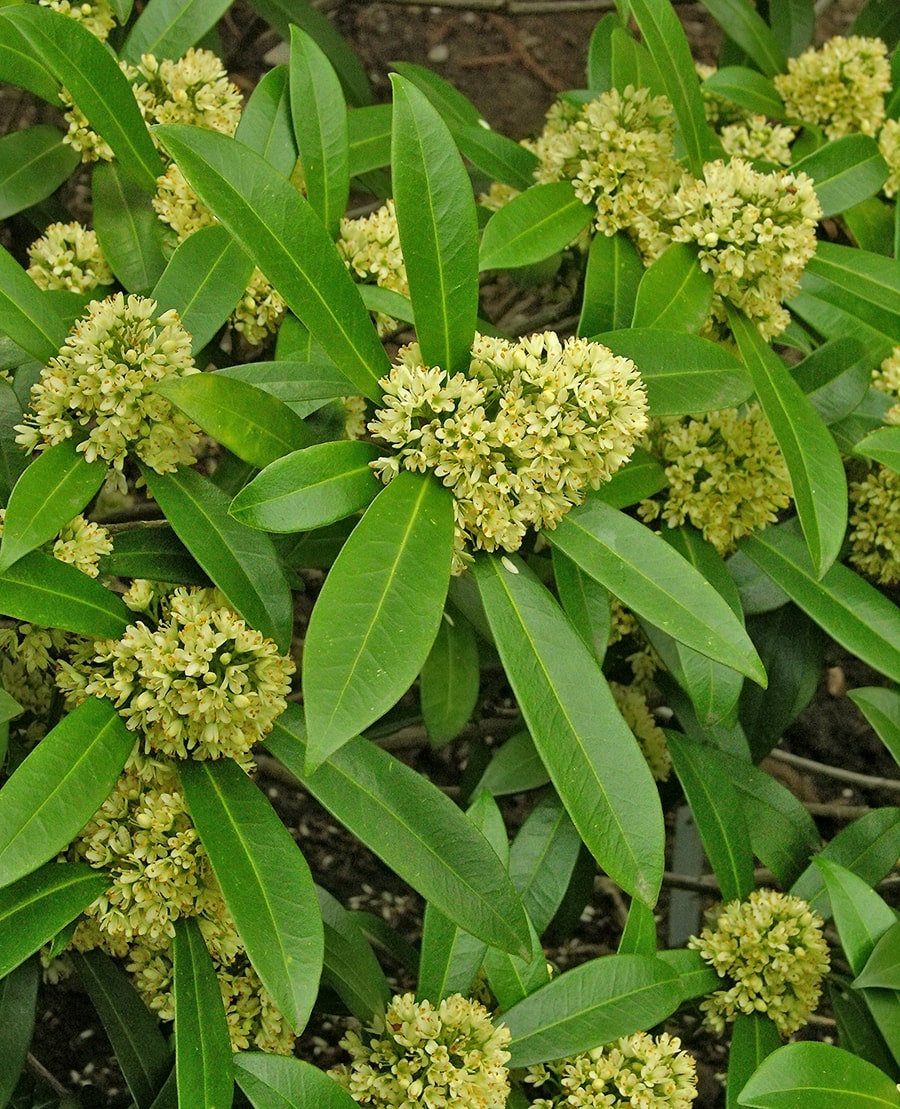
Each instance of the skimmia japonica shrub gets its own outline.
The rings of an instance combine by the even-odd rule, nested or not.
[[[719,68],[696,67],[670,0],[631,0],[600,20],[591,39],[584,88],[558,97],[540,134],[520,144],[489,128],[466,98],[429,70],[398,62],[391,104],[376,104],[362,67],[326,18],[306,1],[255,0],[291,50],[244,98],[206,43],[224,4],[41,1],[0,6],[0,80],[45,103],[47,120],[0,137],[0,219],[15,218],[0,260],[0,745],[0,1103],[50,1104],[28,1059],[39,984],[67,979],[94,1001],[137,1107],[231,1105],[235,1085],[256,1107],[689,1107],[695,1100],[697,1026],[730,1042],[723,1105],[743,1106],[900,1105],[900,923],[878,888],[900,855],[900,808],[872,808],[826,840],[801,801],[759,765],[812,696],[829,637],[878,676],[851,696],[895,760],[900,759],[900,477],[900,56],[900,11],[870,0],[847,35],[813,47],[814,3],[706,2],[727,37]],[[372,933],[332,895],[253,779],[264,752],[426,901],[420,948]],[[668,815],[689,811],[720,898],[668,948],[659,928]],[[617,950],[559,971],[548,965],[541,937],[577,918],[595,873],[615,884],[629,906]],[[434,748],[464,741],[470,768],[449,796],[380,741],[413,722]],[[329,1071],[295,1049],[314,1009],[355,1018]],[[489,682],[514,698],[519,726],[503,743],[485,739],[476,707]],[[495,313],[512,289],[559,308],[557,327]],[[412,990],[393,990],[378,957],[399,953]],[[788,1042],[824,1002],[828,1037]]]

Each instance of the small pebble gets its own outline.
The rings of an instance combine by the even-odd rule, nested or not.
[[[443,43],[438,43],[429,50],[427,57],[430,62],[437,64],[445,63],[449,57],[449,49],[447,45]]]

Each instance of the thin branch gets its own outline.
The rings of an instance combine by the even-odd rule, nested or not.
[[[775,748],[769,754],[772,758],[799,768],[853,784],[865,789],[880,789],[900,793],[900,780],[867,775],[834,767],[821,763]]]
[[[33,1054],[29,1052],[26,1059],[27,1067],[31,1072],[48,1084],[57,1096],[61,1097],[66,1097],[70,1094],[70,1090],[56,1079],[56,1078]]]

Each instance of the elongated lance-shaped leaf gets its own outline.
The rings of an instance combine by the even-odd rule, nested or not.
[[[318,902],[308,866],[300,850],[264,796],[232,759],[211,761],[185,760],[179,770],[190,812],[253,967],[283,1015],[298,1034],[304,1029],[317,993],[323,954],[323,934]]]
[[[900,692],[882,687],[864,687],[848,691],[848,695],[861,711],[870,725],[877,733],[898,764],[900,764]]]
[[[20,88],[26,89],[53,106],[58,107],[59,82],[45,66],[35,58],[33,49],[20,30],[7,22],[0,45],[0,80]]]
[[[784,53],[770,28],[748,0],[703,0],[704,5],[727,35],[748,55],[763,74],[772,77],[788,69]]]
[[[271,753],[302,781],[303,787],[413,888],[467,931],[490,944],[527,958],[530,954],[527,919],[507,873],[487,840],[454,804],[429,781],[365,739],[355,738],[331,755],[313,774],[306,771],[306,731],[300,706],[289,704],[264,743]]]
[[[798,535],[782,525],[744,538],[738,547],[744,553],[823,629],[852,653],[895,681],[900,681],[900,658],[896,646],[900,640],[900,617],[896,607],[872,585],[841,564],[834,564],[820,580],[811,562],[808,550]]]
[[[620,231],[611,236],[600,234],[592,236],[584,280],[583,304],[576,334],[586,337],[597,333],[627,328],[632,319],[638,287],[645,271],[643,264],[635,246],[625,232]]]
[[[658,942],[656,922],[654,912],[641,902],[635,899],[629,905],[628,913],[617,951],[620,954],[656,955]]]
[[[162,164],[142,117],[128,80],[118,65],[115,56],[100,40],[77,21],[52,10],[28,5],[19,5],[0,10],[0,21],[8,20],[29,42],[38,58],[66,88],[73,101],[84,114],[91,125],[108,144],[125,170],[151,195],[156,192],[156,179],[162,169]],[[4,33],[0,22],[0,37]]]
[[[797,56],[809,46],[813,37],[816,16],[814,0],[785,0],[781,3],[774,5],[769,9],[768,20],[775,38],[783,52],[789,57]]]
[[[738,1104],[738,1096],[749,1078],[757,1069],[765,1058],[781,1046],[781,1037],[773,1021],[763,1013],[738,1013],[735,1020],[729,1057],[726,1097],[726,1109],[735,1109]]]
[[[688,561],[646,527],[593,496],[585,504],[570,511],[546,537],[580,566],[584,571],[602,583],[639,616],[691,648],[734,669],[764,686],[766,674],[748,635],[725,600]]]
[[[417,335],[425,365],[442,367],[449,374],[468,371],[478,307],[478,247],[476,210],[469,178],[448,126],[424,94],[406,78],[391,74],[394,96],[392,123],[392,176],[399,233],[416,319]]]
[[[235,1077],[239,1086],[256,1109],[331,1109],[355,1109],[358,1103],[333,1079],[319,1067],[299,1059],[259,1052],[242,1052],[234,1056]]]
[[[151,198],[119,162],[103,163],[95,165],[92,175],[93,221],[99,244],[117,279],[129,293],[147,294],[162,276],[166,267],[166,258],[163,252],[165,228],[152,206]]]
[[[736,65],[720,67],[702,82],[703,90],[726,98],[756,114],[763,114],[779,121],[787,117],[784,103],[773,82],[754,69]]]
[[[180,1109],[225,1109],[233,1103],[233,1075],[230,1037],[218,980],[196,918],[183,917],[176,921],[173,943],[173,988],[175,1015],[175,1044],[177,1087],[177,1103]]]
[[[818,578],[822,577],[835,560],[840,550],[847,524],[847,485],[840,454],[830,434],[778,356],[762,338],[753,323],[742,313],[729,307],[728,318],[740,352],[752,377],[757,397],[772,428],[785,459],[803,532]]]
[[[509,853],[510,876],[521,896],[527,912],[538,934],[543,933],[551,922],[564,897],[576,864],[581,843],[578,833],[560,798],[549,792],[533,809],[517,834]]]
[[[477,704],[480,685],[480,671],[477,643],[473,626],[460,615],[452,615],[445,610],[434,643],[420,674],[420,705],[430,743],[436,748],[454,739],[468,722]]]
[[[816,194],[825,218],[836,215],[877,194],[886,180],[889,170],[876,142],[871,136],[860,134],[844,136],[827,144],[791,165],[791,173],[806,172],[813,180]]]
[[[652,907],[658,894],[662,876],[664,834],[658,794],[646,762],[629,728],[621,717],[597,662],[551,596],[518,558],[478,556],[473,571],[501,660],[536,746],[556,788],[584,842],[600,864],[629,893]]]
[[[702,177],[703,163],[723,156],[721,145],[708,124],[691,53],[683,28],[669,0],[630,0],[631,12],[639,28],[644,43],[656,64],[667,95],[672,104],[686,153],[689,169],[695,177]]]
[[[345,910],[338,900],[318,885],[315,889],[318,900],[324,935],[324,956],[322,970],[322,982],[331,986],[354,1016],[360,1021],[367,1022],[385,1009],[391,994],[390,988],[373,951],[352,914]]]
[[[288,67],[283,64],[275,67],[262,77],[245,104],[235,135],[238,140],[255,151],[287,177],[293,172],[298,157],[291,118]]]
[[[47,198],[68,178],[80,161],[79,155],[70,145],[63,142],[63,134],[59,129],[50,125],[40,124],[19,130],[0,138],[0,219],[4,219]]]
[[[149,1109],[167,1078],[173,1063],[172,1053],[155,1017],[144,1003],[123,971],[108,955],[98,949],[82,953],[75,951],[69,953],[79,977],[102,1021],[129,1089],[138,1109]]]
[[[159,474],[142,465],[142,472],[148,487],[182,542],[236,610],[251,625],[276,642],[282,651],[286,651],[290,641],[293,618],[292,600],[288,583],[271,540],[268,536],[241,523],[228,515],[229,496],[194,470],[182,469],[170,474]]]
[[[290,58],[290,102],[295,137],[301,160],[307,198],[330,235],[336,239],[349,195],[349,153],[347,111],[339,79],[325,54],[312,37],[297,27],[292,27]]]
[[[515,268],[543,261],[566,247],[591,223],[593,212],[573,191],[570,181],[534,185],[515,197],[491,216],[484,230],[479,251],[479,270]]]
[[[380,104],[351,110],[348,115],[349,159],[349,169],[352,177],[377,169],[389,166],[392,126],[392,107],[388,104]]]
[[[855,445],[854,451],[864,457],[871,458],[896,472],[900,472],[900,427],[885,427],[877,429]]]
[[[278,290],[290,308],[362,394],[378,401],[382,397],[377,381],[391,367],[350,274],[316,214],[296,188],[261,157],[232,138],[213,131],[179,125],[165,125],[156,131],[203,202],[211,209]]]
[[[6,511],[0,555],[0,573],[8,569],[13,563],[51,538],[87,504],[99,488],[107,472],[107,465],[100,461],[88,462],[73,440],[66,440],[43,451],[23,473],[13,490]]]
[[[579,566],[558,549],[554,547],[552,555],[555,586],[561,605],[573,626],[597,660],[602,665],[609,642],[611,625],[611,615],[609,594],[607,589],[581,570]]]
[[[99,807],[112,788],[135,742],[134,735],[108,700],[91,697],[70,713],[50,731],[13,773],[0,792],[0,885],[6,885],[35,869],[68,845]]]
[[[309,741],[307,756],[312,770],[339,746],[369,726],[398,701],[422,668],[436,635],[448,588],[453,542],[453,517],[451,496],[432,476],[402,472],[376,497],[342,549],[323,586],[309,622],[303,656],[303,685]]]
[[[708,318],[713,298],[713,281],[711,275],[702,270],[697,252],[686,243],[673,243],[646,269],[639,283],[631,326],[635,328],[666,329],[691,333],[699,332]]]
[[[9,617],[49,628],[59,628],[95,638],[119,638],[130,621],[131,614],[119,596],[74,567],[40,551],[32,551],[0,575],[0,612]]]
[[[454,136],[462,154],[474,165],[495,179],[518,189],[527,189],[534,184],[534,171],[538,165],[538,158],[529,150],[498,132],[480,125],[470,125],[455,129]]]
[[[821,1042],[808,1041],[789,1044],[769,1054],[738,1095],[737,1105],[757,1109],[782,1109],[801,1104],[807,1109],[891,1109],[900,1105],[900,1092],[892,1079],[872,1064],[841,1048]]]
[[[28,1055],[35,1026],[35,1014],[41,970],[39,956],[20,964],[0,981],[0,1056],[3,1060],[3,1066],[0,1070],[0,1102],[8,1105]]]
[[[65,324],[25,271],[5,249],[0,246],[0,331],[19,346],[41,362],[45,362],[57,354],[65,341],[67,330]]]
[[[144,54],[153,54],[156,58],[179,59],[211,29],[229,6],[228,0],[149,0],[131,29],[120,54],[124,60],[136,65]]]
[[[461,128],[479,126],[480,114],[478,109],[467,97],[448,81],[430,69],[410,62],[392,62],[391,67],[407,81],[421,91],[436,110],[454,135]]]

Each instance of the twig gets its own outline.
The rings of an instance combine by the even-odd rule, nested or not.
[[[866,789],[880,789],[900,793],[900,780],[867,775],[830,766],[775,748],[770,753],[770,757],[788,764],[813,772],[851,783]]]
[[[854,806],[843,804],[839,802],[831,803],[821,803],[807,802],[803,805],[811,815],[828,817],[841,820],[854,820],[872,811],[869,806]]]
[[[70,1090],[57,1080],[53,1074],[46,1069],[43,1065],[30,1051],[27,1056],[27,1066],[30,1071],[49,1085],[56,1094],[61,1097],[66,1097],[70,1094]]]
[[[535,76],[552,92],[557,93],[562,91],[567,87],[566,83],[548,70],[537,61],[525,47],[515,26],[504,15],[491,15],[490,21],[493,27],[501,33],[506,40],[511,51],[518,59],[524,68]]]
[[[442,0],[433,7],[500,13],[507,15],[529,15],[571,12],[610,11],[617,9],[615,0]],[[423,0],[382,0],[383,3],[401,6],[411,6],[424,7]],[[692,0],[672,0],[676,4],[688,3]]]

